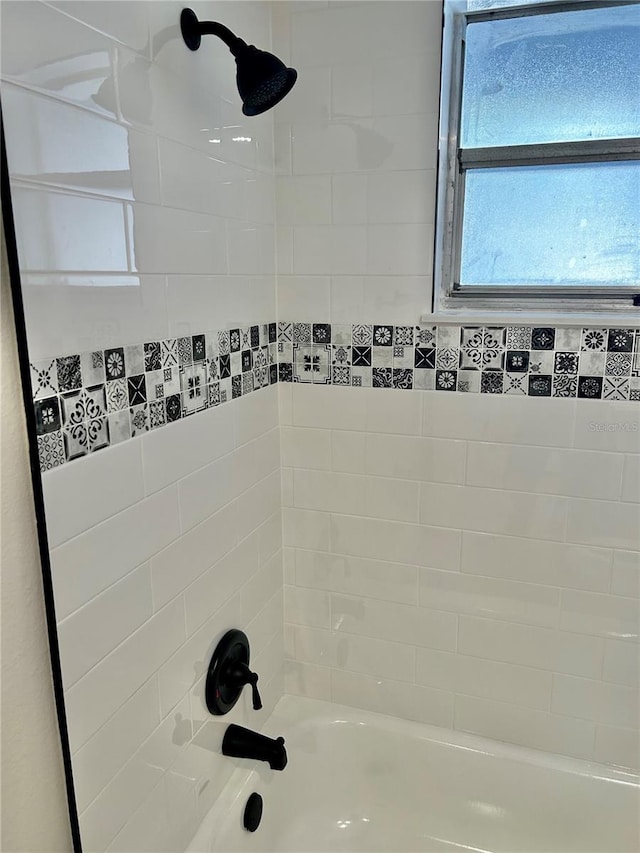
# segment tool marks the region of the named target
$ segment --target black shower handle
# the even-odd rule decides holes
[[[249,669],[248,665],[242,662],[237,662],[227,676],[227,683],[240,688],[246,684],[250,684],[252,688],[252,701],[254,710],[259,710],[263,707],[257,684],[259,677],[257,673],[253,672]]]

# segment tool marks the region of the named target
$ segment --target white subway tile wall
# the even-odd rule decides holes
[[[255,715],[244,697],[231,718],[258,728],[284,690],[626,767],[639,764],[637,701],[640,555],[638,493],[640,443],[638,334],[540,327],[529,316],[522,327],[419,327],[417,318],[429,308],[436,157],[441,6],[439,2],[195,3],[200,16],[222,20],[249,42],[268,45],[300,71],[297,86],[275,112],[247,120],[241,115],[231,59],[219,45],[190,54],[176,28],[183,3],[2,2],[2,99],[14,201],[36,410],[82,388],[112,385],[108,447],[71,463],[63,441],[47,440],[43,481],[77,801],[87,850],[183,850],[235,766],[219,754],[227,719],[211,718],[203,703],[204,675],[214,645],[227,628],[241,626],[250,637],[266,707]],[[228,354],[229,405],[189,406],[162,429],[147,430],[138,380],[162,382],[163,399],[189,392],[170,367],[195,375],[194,350],[202,345],[218,371]],[[244,372],[228,330],[258,334],[258,348],[272,346],[276,318],[278,375],[259,392],[231,380]],[[301,382],[308,362],[327,384]]]
[[[10,2],[2,3],[2,98],[36,412],[52,408],[55,422],[40,422],[44,492],[70,745],[83,848],[90,851],[183,850],[229,777],[235,765],[220,755],[221,738],[229,719],[258,729],[283,692],[282,537],[278,409],[276,381],[275,199],[272,114],[246,120],[236,89],[234,59],[213,39],[197,54],[186,49],[177,27],[184,2]],[[228,628],[242,628],[249,636],[265,708],[256,714],[245,695],[228,718],[213,719],[204,705],[204,677],[214,646]],[[200,17],[221,20],[247,40],[270,47],[270,7],[263,3],[195,2]],[[252,371],[231,348],[229,329],[246,338]],[[252,383],[236,387],[250,371]]]
[[[328,3],[274,4],[274,45],[299,68],[299,84],[275,118],[280,257],[278,284],[281,437],[284,491],[286,690],[453,727],[536,748],[627,766],[640,766],[638,724],[640,513],[637,504],[640,426],[640,396],[640,338],[629,328],[622,336],[602,328],[552,328],[528,316],[512,327],[417,326],[419,316],[430,310],[441,23],[440,2]],[[313,331],[331,336],[331,352]]]
[[[598,424],[605,425],[596,449],[584,450],[581,430],[590,428],[579,416],[582,401],[493,398],[491,422],[483,419],[480,395],[400,394],[393,390],[307,387],[294,383],[280,386],[283,472],[292,485],[283,495],[285,562],[285,619],[290,630],[286,690],[462,729],[536,748],[638,768],[638,673],[640,669],[640,515],[637,505],[627,501],[622,471],[640,458],[640,436],[620,450],[618,430],[640,421],[635,410],[619,421],[615,405],[600,401]],[[543,445],[537,445],[526,421],[541,403],[554,431],[542,430]],[[410,411],[403,411],[403,434],[393,428],[393,415],[407,398],[422,400],[423,410],[413,422]],[[376,405],[388,433],[380,433],[371,406]],[[306,404],[319,396],[316,422]]]

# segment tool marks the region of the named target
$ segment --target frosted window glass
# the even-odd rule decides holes
[[[593,285],[632,284],[640,283],[640,166],[636,162],[625,162],[470,170],[466,175],[460,284],[526,285],[531,284]]]
[[[500,20],[471,23],[467,26],[462,111],[462,148],[640,136],[640,5],[569,11]]]

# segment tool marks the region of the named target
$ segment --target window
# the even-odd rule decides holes
[[[436,251],[436,309],[466,308],[577,307],[629,309],[640,289],[640,4],[636,2],[564,2],[511,4],[506,0],[445,0],[445,16]]]

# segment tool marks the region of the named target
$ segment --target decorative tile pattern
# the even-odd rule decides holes
[[[626,378],[614,378],[606,376],[604,380],[602,395],[603,399],[624,401],[630,399],[630,379]]]
[[[438,347],[436,351],[436,369],[452,370],[458,367],[459,359],[459,349],[456,347]]]
[[[60,429],[46,434],[38,435],[37,440],[40,470],[44,472],[64,464],[65,460],[64,445],[62,433]]]
[[[314,344],[331,344],[331,326],[328,324],[312,324],[312,339]]]
[[[312,328],[310,323],[293,323],[293,342],[301,344],[312,344]]]
[[[165,398],[165,403],[166,421],[169,423],[180,419],[182,415],[182,407],[180,394],[174,394],[176,395],[171,395]]]
[[[534,375],[530,374],[528,392],[529,396],[551,396],[552,386],[552,375]]]
[[[192,337],[192,358],[194,363],[199,362],[204,360],[206,354],[205,343],[205,335],[197,335]]]
[[[63,357],[56,359],[57,365],[57,372],[58,388],[60,392],[69,391],[82,387],[81,366],[81,362],[80,355],[72,355]]]
[[[640,401],[640,330],[625,328],[598,328],[514,326],[464,326],[448,323],[435,326],[279,322],[238,328],[54,358],[30,365],[40,469],[46,471],[77,458],[279,382],[295,382],[409,390]]]
[[[531,350],[532,332],[532,327],[520,326],[519,327],[507,326],[506,331],[505,343],[507,350]]]
[[[415,346],[435,348],[436,344],[437,327],[433,326],[428,327],[420,326],[415,326]]]
[[[528,395],[528,386],[527,382],[528,378],[527,374],[523,373],[516,373],[504,372],[503,393],[511,395]]]
[[[602,397],[603,377],[587,376],[589,377],[581,376],[578,379],[578,391],[577,395],[579,398],[596,399]]]
[[[160,342],[150,342],[144,344],[144,353],[145,371],[150,371],[159,370],[162,365]]]
[[[373,325],[360,325],[352,325],[352,341],[353,345],[365,346],[373,343]]]
[[[393,383],[392,368],[378,368],[374,367],[372,370],[372,386],[375,388],[391,388]]]
[[[163,369],[172,367],[178,365],[178,343],[176,339],[169,339],[161,341],[161,368]]]
[[[455,391],[457,383],[457,370],[444,370],[440,369],[435,371],[435,375],[436,389],[444,391]]]
[[[30,374],[33,400],[49,397],[58,393],[57,359],[50,359],[45,361],[30,364]]]
[[[580,351],[604,351],[607,347],[608,330],[600,328],[584,328],[582,330]]]
[[[122,348],[109,349],[104,351],[106,377],[107,381],[124,378],[125,374],[125,370],[124,349]]]
[[[184,366],[192,363],[192,341],[190,337],[182,337],[177,339],[178,366]]]
[[[503,373],[500,371],[494,371],[488,370],[481,373],[481,393],[496,394],[503,394]]]
[[[36,401],[34,405],[36,428],[36,433],[39,436],[51,433],[60,429],[61,424],[60,405],[58,397],[51,397],[45,399]]]
[[[578,373],[579,354],[576,352],[555,352],[554,374],[572,374],[574,375]]]
[[[507,350],[505,358],[505,368],[507,372],[514,373],[526,373],[529,369],[529,361],[530,357],[528,351],[518,350]]]
[[[148,407],[144,404],[133,407],[130,408],[130,413],[131,433],[132,437],[146,433],[149,429]]]
[[[181,368],[181,377],[180,375],[182,398],[182,411],[183,417],[194,413],[206,407],[206,374],[204,364],[192,364]]]
[[[572,398],[577,396],[577,387],[578,381],[575,375],[560,374],[553,377],[553,397],[559,397]]]
[[[537,328],[533,327],[531,334],[531,349],[536,350],[553,350],[555,339],[555,329],[551,328]]]
[[[117,379],[106,383],[106,392],[107,412],[112,413],[129,407],[126,379]]]
[[[373,342],[375,346],[392,346],[393,340],[393,326],[386,326],[374,325],[373,330]]]
[[[127,382],[128,386],[129,404],[131,406],[139,405],[147,401],[146,381],[144,373],[139,375],[130,377]]]
[[[619,352],[630,353],[633,349],[634,334],[633,330],[627,329],[609,329],[608,333],[607,348],[608,352]]]
[[[298,382],[318,384],[327,384],[331,383],[330,359],[331,345],[320,345],[296,344],[294,346],[293,381]]]
[[[608,352],[606,356],[605,367],[605,375],[622,377],[629,376],[631,372],[632,362],[632,356],[631,352]]]

